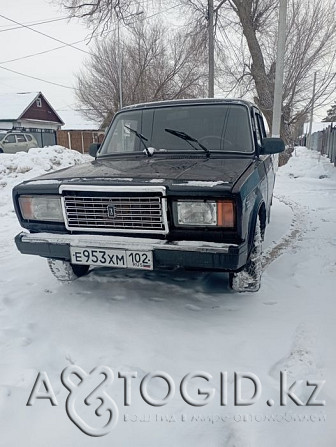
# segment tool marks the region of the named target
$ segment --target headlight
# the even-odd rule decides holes
[[[231,200],[221,201],[206,200],[202,201],[198,200],[199,201],[177,201],[177,225],[196,226],[218,226],[222,227],[233,228],[235,223],[234,212],[234,204]]]
[[[181,225],[202,225],[200,226],[208,225],[212,226],[217,224],[217,217],[216,202],[210,201],[178,201],[177,204],[177,208],[178,224]]]
[[[19,196],[19,204],[22,216],[26,220],[45,221],[60,222],[64,221],[62,210],[61,202],[61,198],[59,196],[45,195],[27,196]]]

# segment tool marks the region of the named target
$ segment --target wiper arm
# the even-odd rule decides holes
[[[145,136],[138,132],[134,129],[126,125],[123,126],[132,132],[139,138],[143,145],[145,149],[146,153],[148,157],[151,157],[152,155],[148,148],[148,147],[145,142],[145,141],[149,141],[148,140]]]
[[[211,152],[201,143],[198,140],[193,137],[182,131],[171,129],[166,128],[165,131],[174,135],[184,140],[192,147],[196,150],[198,150],[198,148],[190,142],[194,142],[198,144],[201,149],[205,151],[207,157],[210,157]]]

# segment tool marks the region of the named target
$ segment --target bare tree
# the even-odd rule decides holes
[[[70,18],[75,18],[82,19],[92,31],[92,35],[101,34],[110,29],[118,22],[124,25],[129,26],[135,23],[140,18],[145,19],[147,12],[159,12],[161,8],[161,4],[168,3],[170,6],[170,2],[166,0],[51,0],[58,4],[63,8]]]
[[[263,111],[271,127],[274,88],[277,29],[278,0],[214,0],[216,41],[216,87],[227,96],[240,96],[255,100]],[[323,105],[335,88],[336,8],[336,0],[288,0],[288,29],[286,45],[285,75],[283,93],[283,119],[281,133],[286,139],[291,126],[311,109],[313,74],[317,71],[317,83],[315,101],[316,108]],[[85,3],[85,0],[62,0],[72,16],[86,18],[91,26],[103,27],[110,23],[113,17],[120,17],[124,20],[138,12],[144,11],[153,0],[142,0],[140,5],[139,0],[92,0],[92,3]],[[187,18],[188,10],[190,19],[187,27],[189,35],[198,37],[198,42],[202,42],[204,52],[206,56],[207,6],[207,0],[179,0]],[[169,4],[168,0],[160,0],[163,6]]]
[[[149,26],[139,21],[122,45],[123,105],[151,101],[205,96],[207,79],[203,54],[201,50],[202,43],[193,36],[178,33],[174,35],[168,33],[161,24]],[[119,107],[118,48],[118,43],[116,37],[106,40],[96,42],[93,54],[86,64],[86,68],[79,73],[78,78],[77,98],[82,106],[82,111],[87,117],[104,120],[107,116],[108,121],[115,114]]]
[[[227,0],[222,2],[218,0],[215,8],[217,17],[216,26],[216,85],[226,95],[232,95],[254,99],[262,110],[270,126],[272,119],[276,55],[278,0]],[[286,46],[285,75],[283,91],[283,118],[281,134],[287,139],[291,127],[311,109],[313,74],[317,70],[317,86],[315,100],[317,107],[323,105],[335,88],[336,4],[334,0],[289,0]],[[203,18],[203,27],[206,27],[205,3],[200,0],[180,0],[193,13],[189,24],[197,23],[198,29]]]
[[[93,35],[98,29],[103,32],[110,28],[111,24],[119,20],[125,23],[132,22],[133,18],[142,11],[141,2],[137,0],[87,0],[55,0],[55,2],[60,4],[67,12],[70,18],[79,18],[85,20],[89,26],[93,31]]]

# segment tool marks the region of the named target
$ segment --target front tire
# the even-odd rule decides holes
[[[256,224],[252,246],[251,252],[247,263],[242,270],[238,272],[230,273],[229,277],[230,287],[233,291],[238,292],[257,292],[260,288],[261,284],[262,268],[262,232],[261,227],[260,220],[258,217]]]
[[[58,260],[47,258],[48,265],[51,272],[59,281],[66,282],[70,282],[82,276],[86,275],[89,269],[89,266],[83,265],[78,265],[72,264],[68,261]]]

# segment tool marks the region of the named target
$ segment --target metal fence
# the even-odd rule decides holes
[[[316,132],[312,134],[310,144],[308,141],[308,147],[313,150],[319,151],[322,155],[326,155],[334,165],[336,168],[336,127],[331,125],[322,131]]]

